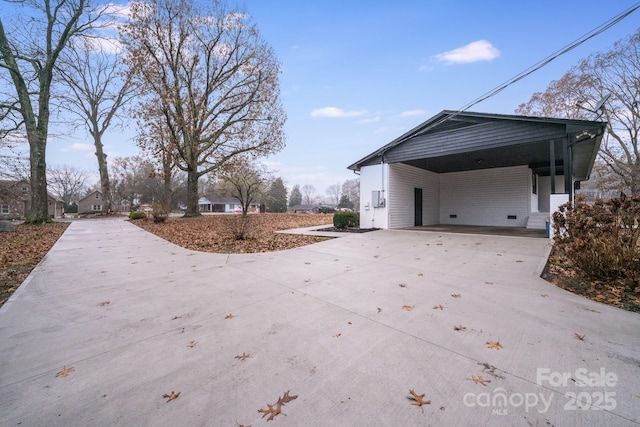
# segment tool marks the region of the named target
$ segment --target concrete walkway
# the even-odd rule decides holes
[[[553,286],[538,277],[549,245],[547,239],[409,231],[380,231],[352,235],[289,251],[249,255],[206,254],[182,249],[119,219],[74,221],[48,255],[0,311],[0,425],[5,426],[76,426],[99,425],[136,426],[395,426],[434,425],[626,426],[640,423],[640,316],[581,298]],[[287,391],[299,397],[286,403],[271,424],[258,411],[276,403]],[[408,398],[410,388],[431,404],[415,407]],[[502,348],[489,348],[487,342],[499,342]],[[167,402],[173,391],[180,397]]]

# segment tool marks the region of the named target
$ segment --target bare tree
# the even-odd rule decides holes
[[[342,188],[342,194],[347,196],[348,200],[352,203],[355,210],[359,210],[360,206],[360,185],[359,178],[354,178],[356,179],[347,180],[343,183]]]
[[[48,181],[53,192],[59,196],[63,200],[66,205],[70,205],[74,200],[76,201],[80,199],[87,188],[87,184],[89,177],[88,173],[81,169],[67,165],[61,165],[48,170]]]
[[[32,202],[30,222],[37,223],[50,221],[48,211],[46,168],[46,146],[49,133],[51,89],[56,76],[55,68],[61,54],[69,45],[72,38],[85,35],[99,25],[106,12],[106,8],[92,9],[86,0],[32,0],[15,2],[16,20],[10,23],[10,27],[5,31],[6,16],[0,17],[0,77],[9,82],[11,93],[2,93],[4,99],[0,99],[0,122],[10,125],[4,128],[3,133],[24,130],[30,147],[30,175]]]
[[[107,156],[104,150],[102,139],[104,134],[109,127],[113,125],[122,106],[130,100],[134,93],[130,80],[123,70],[121,59],[119,55],[106,52],[92,40],[79,43],[72,49],[67,50],[59,62],[57,68],[69,89],[68,93],[64,97],[63,107],[78,116],[93,139],[99,169],[101,190],[104,202],[102,206],[104,212],[110,211],[112,201]]]
[[[338,183],[328,187],[326,190],[326,193],[329,199],[329,203],[331,203],[335,205],[338,205],[341,195],[341,187],[340,183]]]
[[[599,156],[615,174],[622,178],[628,191],[634,194],[640,194],[640,148],[638,138],[640,131],[640,30],[627,39],[616,42],[610,51],[596,53],[581,61],[573,67],[560,79],[551,83],[544,93],[535,93],[528,102],[520,105],[516,111],[520,114],[554,116],[571,118],[594,119],[601,113],[603,119],[608,121],[607,132]],[[601,111],[593,111],[599,100],[604,100],[607,94],[611,94]]]
[[[280,102],[279,81],[280,66],[273,51],[261,38],[255,25],[250,22],[246,14],[228,10],[219,2],[208,3],[201,8],[189,0],[153,0],[132,4],[132,19],[123,27],[123,43],[128,50],[126,59],[138,83],[147,89],[149,96],[157,98],[159,102],[154,113],[163,117],[176,147],[178,167],[187,173],[188,198],[186,216],[198,216],[198,181],[201,176],[218,170],[228,161],[237,156],[260,156],[279,151],[284,145],[283,126],[286,118]]]
[[[314,201],[315,197],[316,189],[313,185],[307,184],[301,188],[301,190],[303,203],[307,205],[311,205]]]
[[[250,205],[264,197],[267,191],[266,182],[267,184],[268,173],[265,169],[255,165],[251,165],[246,159],[239,158],[226,163],[220,176],[221,181],[225,184],[226,193],[239,200],[242,208],[242,215],[246,217],[249,211]]]

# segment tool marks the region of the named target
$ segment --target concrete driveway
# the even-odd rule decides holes
[[[75,221],[11,299],[0,310],[0,424],[4,426],[79,426],[94,425],[203,426],[273,425],[302,426],[523,425],[542,426],[631,425],[640,423],[640,316],[581,298],[551,285],[538,277],[549,245],[546,239],[453,234],[418,231],[381,231],[348,236],[289,251],[248,255],[220,255],[183,250],[120,219]],[[272,423],[258,409],[278,408],[277,401],[287,392],[298,397],[285,403]],[[412,389],[431,403],[417,407],[407,397]]]

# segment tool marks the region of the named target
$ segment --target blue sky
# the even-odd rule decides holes
[[[444,109],[458,109],[633,5],[635,1],[525,1],[327,0],[321,2],[293,0],[239,0],[237,4],[250,14],[265,40],[270,43],[282,63],[281,88],[284,107],[289,119],[286,124],[287,146],[283,151],[264,160],[289,186],[310,184],[316,187],[318,195],[324,195],[328,186],[356,177],[347,166]],[[615,26],[490,99],[474,107],[472,111],[511,114],[536,91],[543,91],[552,80],[560,78],[570,67],[589,54],[606,50],[616,41],[627,37],[640,27],[640,10]],[[59,129],[60,136],[53,137],[48,149],[48,165],[71,164],[90,170],[98,170],[90,140],[83,132]],[[132,140],[132,128],[110,133],[104,141],[111,158],[135,154],[137,150]]]

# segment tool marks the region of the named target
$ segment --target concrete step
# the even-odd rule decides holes
[[[546,229],[546,221],[548,221],[550,216],[549,212],[531,212],[528,220],[526,228],[529,229]]]

